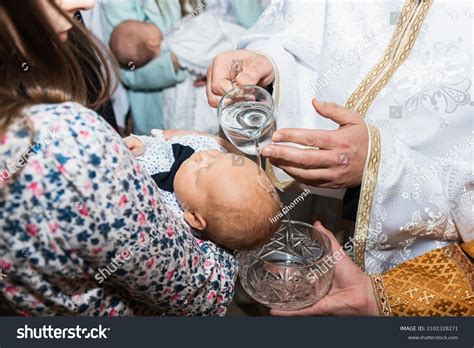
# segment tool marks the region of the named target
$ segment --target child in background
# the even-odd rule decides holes
[[[205,78],[207,68],[214,57],[220,53],[234,49],[237,41],[244,32],[244,28],[232,23],[227,22],[209,13],[202,13],[177,26],[165,37],[156,26],[147,22],[128,20],[115,27],[109,43],[111,50],[123,68],[139,68],[145,65],[153,59],[159,57],[162,51],[169,50],[178,58],[180,65],[188,70],[190,76],[172,89],[164,90],[163,108],[165,129],[193,129],[210,133],[216,134],[219,128],[215,111],[208,106],[205,88],[198,88],[194,86],[194,82]]]

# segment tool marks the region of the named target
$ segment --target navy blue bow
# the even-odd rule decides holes
[[[174,189],[173,185],[174,179],[178,170],[184,161],[188,159],[195,151],[190,146],[184,146],[180,144],[172,144],[173,153],[175,160],[170,169],[170,171],[166,172],[158,173],[151,176],[160,189],[173,193]]]

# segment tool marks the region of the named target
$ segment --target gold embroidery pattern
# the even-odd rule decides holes
[[[363,271],[365,267],[365,256],[366,242],[373,198],[378,176],[378,171],[381,155],[381,149],[380,134],[378,128],[369,124],[370,148],[369,158],[363,175],[362,182],[361,192],[359,200],[356,226],[355,227],[355,262]]]
[[[368,109],[380,91],[388,82],[401,64],[406,61],[415,43],[423,22],[432,4],[432,0],[408,0],[402,10],[399,21],[389,44],[382,58],[359,85],[353,93],[345,106],[356,111],[364,117]]]
[[[474,298],[473,289],[468,279],[467,273],[472,272],[472,264],[457,244],[452,244],[446,247],[434,250],[404,263],[382,275],[382,281],[380,287],[373,287],[378,294],[384,289],[388,300],[393,316],[474,316]]]
[[[376,78],[380,75],[380,72],[386,68],[391,60],[391,58],[394,54],[396,43],[400,41],[407,22],[408,14],[412,12],[416,4],[415,1],[409,0],[405,4],[401,12],[399,20],[390,42],[382,58],[371,70],[352,94],[346,104],[347,107],[357,111],[356,102],[363,100],[363,95],[367,94],[367,91],[374,82]]]
[[[474,290],[474,266],[462,251],[464,250],[459,247],[457,248],[450,248],[445,250],[445,254],[453,259],[460,268],[466,271],[467,277],[469,280],[470,285]],[[471,241],[470,244],[473,245],[474,241]],[[469,244],[468,242],[463,244]],[[464,248],[464,245],[460,246]]]
[[[401,12],[400,19],[389,44],[382,58],[359,85],[346,103],[346,107],[356,111],[363,117],[381,90],[385,86],[401,64],[406,61],[413,47],[424,20],[432,4],[432,0],[407,0]],[[380,136],[377,128],[375,140],[373,135],[369,152],[369,160],[364,171],[358,208],[355,232],[355,260],[358,266],[363,270],[365,269],[365,251],[371,210],[377,179],[380,160]],[[369,127],[376,129],[373,125]]]
[[[371,279],[380,314],[387,317],[392,316],[391,307],[390,309],[388,297],[385,291],[383,283],[383,277],[380,275],[370,275]]]

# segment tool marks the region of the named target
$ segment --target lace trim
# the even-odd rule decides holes
[[[373,200],[374,193],[377,181],[379,167],[381,156],[381,149],[380,134],[378,128],[372,125],[369,125],[369,136],[370,138],[368,160],[363,174],[361,191],[357,213],[357,220],[355,228],[355,262],[363,271],[365,268],[365,257],[366,243]]]
[[[387,317],[392,316],[392,312],[389,304],[389,300],[384,288],[383,281],[383,277],[380,275],[371,275],[370,277],[372,282],[377,303],[379,310],[380,315]]]
[[[346,107],[358,112],[363,117],[381,90],[388,82],[402,63],[406,61],[413,47],[424,20],[432,4],[432,0],[407,0],[401,12],[400,19],[388,47],[380,60],[359,85],[346,103]],[[380,160],[380,137],[378,129],[374,126],[369,126],[371,137],[369,160],[364,171],[356,222],[355,237],[355,261],[361,269],[365,270],[365,252],[373,197],[376,185]]]
[[[453,244],[444,249],[444,253],[452,259],[464,272],[470,283],[471,289],[474,289],[474,266],[470,259],[466,255],[461,248],[457,243]]]
[[[382,57],[366,76],[349,98],[346,107],[356,111],[364,117],[368,109],[379,93],[385,86],[397,70],[400,65],[408,58],[415,43],[423,22],[432,4],[432,0],[407,0],[401,12],[399,21],[388,46]]]

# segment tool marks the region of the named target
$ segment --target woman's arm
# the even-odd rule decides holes
[[[61,140],[49,146],[42,156],[50,163],[50,175],[59,169],[54,190],[64,190],[53,208],[65,217],[60,226],[69,247],[75,249],[92,268],[90,274],[100,288],[120,287],[133,299],[159,313],[170,315],[216,315],[223,314],[232,296],[236,269],[234,258],[211,243],[201,243],[194,238],[185,223],[173,215],[164,204],[151,177],[143,171],[120,137],[91,111],[76,104],[67,104],[54,112],[57,117],[56,132],[62,136]]]
[[[140,91],[159,89],[163,89],[174,86],[186,78],[187,74],[186,70],[175,70],[176,63],[173,59],[173,55],[171,51],[161,52],[159,57],[155,58],[144,66],[138,69],[134,69],[132,64],[131,69],[121,69],[121,77],[122,81],[125,85],[133,90]]]
[[[170,51],[165,51],[160,54],[160,56],[154,59],[144,66],[139,69],[135,69],[133,65],[128,69],[121,69],[121,77],[124,84],[133,90],[145,90],[162,89],[171,87],[184,80],[187,75],[186,71],[181,69],[176,69],[176,59]],[[135,20],[142,21],[146,20],[145,12],[136,1],[113,1],[103,4],[110,33],[114,27],[126,20]],[[163,28],[158,29],[163,30]]]

